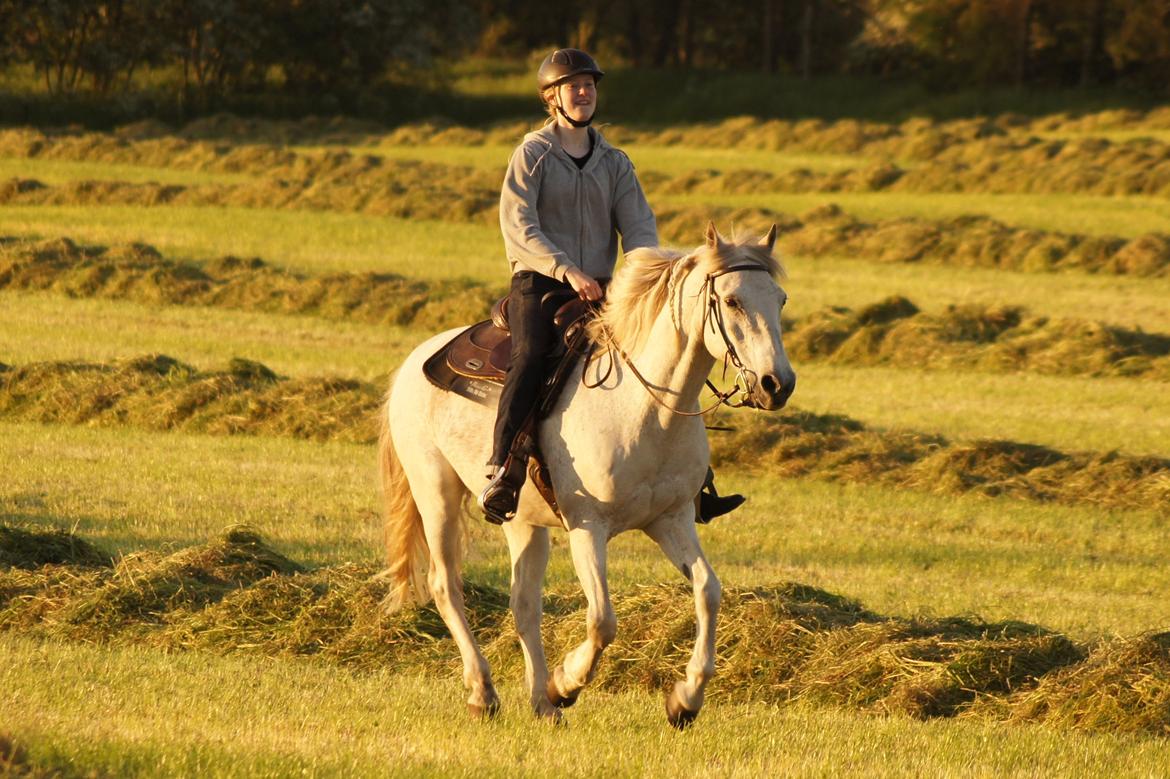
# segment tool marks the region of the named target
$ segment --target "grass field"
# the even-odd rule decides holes
[[[515,673],[498,678],[506,707],[496,723],[467,722],[452,642],[431,639],[440,670],[358,670],[319,656],[167,648],[152,632],[193,615],[190,606],[84,642],[54,633],[56,622],[27,622],[31,581],[58,575],[49,567],[34,572],[0,568],[0,774],[134,776],[554,775],[573,765],[583,775],[1101,775],[1161,776],[1170,718],[1170,653],[1145,661],[1143,682],[1115,681],[1109,689],[1141,693],[1146,718],[1127,730],[1125,704],[1110,724],[1038,725],[970,710],[926,721],[808,695],[764,703],[713,695],[690,733],[668,732],[651,683],[587,692],[559,730],[532,721]],[[1165,553],[1170,527],[1163,503],[1125,509],[1081,499],[1058,503],[1012,491],[999,495],[904,486],[864,476],[786,477],[755,466],[746,450],[719,471],[720,489],[749,494],[747,506],[699,532],[724,586],[737,591],[795,582],[851,599],[885,619],[925,621],[956,617],[1033,626],[1090,647],[1170,630]],[[86,285],[21,287],[0,271],[0,365],[0,410],[9,378],[32,363],[62,361],[108,364],[159,352],[209,372],[245,357],[293,380],[330,376],[379,385],[428,330],[423,318],[389,326],[354,308],[286,313],[276,304],[195,304],[154,294],[148,283],[178,263],[213,274],[221,256],[254,257],[312,280],[329,275],[391,273],[431,285],[458,280],[503,291],[506,280],[498,231],[487,218],[461,216],[421,219],[364,212],[323,199],[294,207],[10,203],[0,209],[0,261],[29,264],[14,239],[69,239],[86,247],[149,243],[163,258],[135,259],[136,285],[96,292]],[[81,424],[33,422],[0,416],[0,527],[72,532],[118,557],[170,553],[206,543],[232,525],[249,524],[277,551],[316,571],[379,564],[380,528],[373,448],[366,444],[264,435],[215,435],[138,426],[107,417]],[[1163,373],[1058,373],[1024,364],[1018,371],[940,362],[872,364],[811,358],[795,365],[800,380],[791,411],[849,417],[879,436],[937,436],[959,443],[993,439],[1095,458],[1144,457],[1151,470],[1142,489],[1170,488],[1170,402]],[[1107,326],[1170,336],[1170,275],[1051,268],[1043,272],[792,252],[785,257],[794,331],[832,307],[859,310],[897,294],[939,317],[953,306],[1013,307],[1098,332]],[[646,187],[655,208],[757,208],[783,219],[833,202],[858,219],[914,218],[930,225],[960,215],[985,214],[1015,229],[1130,239],[1167,232],[1170,201],[1162,196],[1063,192],[794,191],[669,193]],[[674,182],[700,170],[837,173],[878,165],[924,166],[884,137],[911,131],[877,127],[852,153],[844,147],[858,128],[828,124],[805,134],[805,146],[772,150],[754,141],[720,147],[709,128],[645,131],[625,147],[647,181]],[[0,156],[0,179],[33,179],[55,188],[90,181],[244,188],[273,182],[261,164],[230,171],[175,132],[175,164],[132,162],[137,149],[100,135],[76,148],[119,148],[124,158]],[[487,177],[504,166],[512,141],[456,127],[434,142],[404,143],[410,129],[337,141],[300,136],[287,148],[302,155],[281,177],[343,146],[355,155],[465,167]],[[1012,139],[1104,139],[1113,144],[1167,143],[1157,119],[1101,116],[1097,122],[1060,117],[1001,122]],[[611,543],[610,574],[618,605],[679,576],[647,539],[624,535]],[[477,588],[507,588],[508,560],[499,530],[471,518],[466,575]],[[564,536],[555,534],[548,588],[572,593],[575,579]],[[304,174],[310,188],[340,186],[323,171]],[[740,122],[740,133],[796,132]],[[961,143],[968,124],[939,125]],[[1028,677],[1010,694],[1026,694],[1041,681]],[[505,647],[505,668],[516,668],[516,649]],[[65,566],[62,581],[91,574]]]

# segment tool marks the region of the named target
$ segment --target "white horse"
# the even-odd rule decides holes
[[[702,417],[698,415],[700,390],[717,360],[731,359],[745,383],[746,403],[762,409],[781,409],[795,387],[795,376],[781,342],[780,311],[787,297],[776,281],[784,272],[772,253],[776,227],[758,242],[726,242],[710,224],[705,245],[689,254],[649,248],[631,252],[613,279],[608,299],[591,328],[602,356],[577,366],[550,415],[540,424],[537,436],[564,519],[560,521],[530,483],[522,490],[516,518],[503,525],[512,560],[511,606],[525,658],[527,686],[535,715],[555,720],[593,677],[603,651],[618,630],[606,580],[606,542],[620,532],[637,529],[651,537],[693,586],[697,615],[697,637],[684,679],[667,692],[666,707],[670,724],[685,728],[699,713],[706,683],[714,673],[715,625],[722,587],[700,548],[695,526],[696,500],[709,464],[709,449]],[[482,489],[494,422],[494,410],[434,388],[423,375],[423,362],[457,331],[432,337],[412,352],[394,376],[383,411],[379,453],[386,504],[386,532],[390,566],[383,574],[394,583],[385,606],[394,610],[413,598],[422,603],[431,595],[461,653],[470,713],[490,717],[500,705],[487,663],[470,630],[465,614],[461,574],[462,504],[465,497]],[[587,599],[586,637],[550,675],[541,639],[542,585],[549,554],[549,527],[567,529],[573,562]]]

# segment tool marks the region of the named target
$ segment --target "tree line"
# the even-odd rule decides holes
[[[471,56],[522,59],[557,45],[574,45],[596,52],[603,63],[655,68],[755,70],[809,77],[828,74],[858,74],[919,79],[938,86],[1135,84],[1163,92],[1170,83],[1170,0],[723,0],[718,4],[693,0],[596,0],[583,10],[574,4],[531,0],[0,0],[0,63],[31,65],[49,95],[64,95],[86,90],[101,96],[133,88],[136,76],[163,68],[179,74],[185,100],[203,103],[227,94],[278,89],[304,94],[366,90],[396,70],[419,72],[435,61]]]

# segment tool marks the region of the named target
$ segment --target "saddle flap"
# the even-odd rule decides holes
[[[503,382],[510,354],[510,336],[508,332],[497,327],[489,320],[473,325],[458,336],[446,348],[446,363],[451,370],[462,376],[496,382]]]

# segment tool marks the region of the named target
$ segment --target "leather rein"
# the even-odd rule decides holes
[[[721,336],[726,348],[724,359],[723,376],[726,377],[728,365],[733,365],[737,372],[731,389],[722,393],[709,379],[705,380],[706,385],[716,397],[715,402],[707,408],[694,412],[685,411],[672,407],[658,396],[651,385],[638,370],[630,357],[614,340],[610,331],[606,328],[608,347],[611,359],[610,367],[596,383],[590,385],[585,378],[585,370],[582,371],[582,384],[588,388],[597,388],[607,380],[613,368],[612,355],[615,351],[655,402],[675,414],[690,417],[703,416],[723,405],[733,408],[754,407],[749,394],[755,383],[755,374],[743,365],[726,331],[722,306],[714,284],[716,278],[730,273],[744,271],[769,271],[765,266],[749,264],[729,267],[706,275],[700,294],[707,297],[700,332],[704,331],[708,325]],[[740,392],[745,398],[737,403],[731,401]],[[586,356],[586,369],[592,358],[592,348]]]

